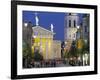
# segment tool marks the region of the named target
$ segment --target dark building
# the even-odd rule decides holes
[[[89,14],[87,14],[83,16],[83,21],[82,28],[83,32],[82,30],[83,34],[83,39],[86,39],[86,41],[89,37]]]
[[[32,41],[32,23],[30,22],[26,23],[23,23],[23,44],[24,42],[29,44],[31,47]]]

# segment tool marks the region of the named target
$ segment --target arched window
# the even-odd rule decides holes
[[[76,21],[74,19],[74,27],[76,27]]]
[[[71,27],[71,20],[69,20],[69,27]]]
[[[87,26],[85,26],[85,32],[87,32]]]

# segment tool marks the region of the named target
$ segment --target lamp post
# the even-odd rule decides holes
[[[77,26],[77,41],[80,37],[80,29],[79,31],[80,27],[81,26]]]
[[[87,66],[88,62],[88,54],[86,52],[84,56],[85,56],[85,60],[86,62],[85,63]]]
[[[78,41],[80,38],[80,29],[79,31],[80,27],[81,26],[77,26],[76,38],[77,40],[77,49],[78,47]]]
[[[81,54],[80,47],[80,37],[81,39],[80,35],[81,37],[80,33],[81,34],[80,30],[80,26],[77,26],[77,50],[78,60],[80,63],[81,59],[81,57],[80,52]],[[83,60],[85,58],[83,57],[82,57]],[[84,63],[83,62],[83,64],[84,64]]]

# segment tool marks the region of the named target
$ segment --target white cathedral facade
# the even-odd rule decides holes
[[[57,59],[61,59],[61,41],[59,40],[54,40],[54,35],[57,33],[54,33],[53,29],[54,27],[52,23],[50,26],[51,30],[49,30],[45,28],[43,28],[43,27],[39,25],[39,19],[37,15],[35,15],[36,17],[35,18],[36,22],[36,26],[33,26],[32,29],[33,33],[32,34],[33,39],[32,37],[33,42],[32,49],[33,54],[31,55],[34,55],[34,53],[36,50],[40,50],[39,51],[43,57],[45,59],[43,60]]]

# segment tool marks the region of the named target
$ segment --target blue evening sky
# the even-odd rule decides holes
[[[54,32],[56,33],[54,37],[54,39],[58,40],[62,40],[63,42],[64,38],[64,18],[66,13],[62,13],[58,12],[60,13],[56,12],[40,12],[34,11],[36,12],[33,11],[23,11],[23,22],[29,22],[30,21],[34,26],[36,22],[35,21],[35,13],[37,13],[37,15],[39,19],[39,26],[40,26],[49,30],[50,30],[50,25],[53,24],[54,26]],[[82,15],[84,14],[78,14],[79,16],[80,21],[79,19],[80,22],[78,23],[82,22]]]

